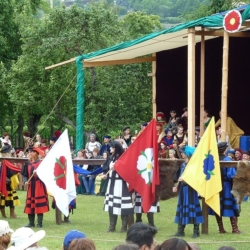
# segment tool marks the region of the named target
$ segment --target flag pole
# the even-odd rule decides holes
[[[112,169],[111,169],[105,174],[106,178],[107,176],[110,172]]]
[[[34,171],[26,183],[29,184],[29,183],[33,177],[35,173],[35,171]]]

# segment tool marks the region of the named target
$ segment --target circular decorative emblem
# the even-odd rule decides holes
[[[223,23],[224,30],[225,30],[230,33],[232,33],[236,32],[240,29],[242,21],[242,17],[239,11],[235,10],[232,10],[227,13],[224,18]]]
[[[145,183],[149,185],[152,183],[153,175],[154,162],[153,153],[153,148],[148,148],[144,151],[141,151],[141,155],[138,157],[137,166],[138,172],[145,181]]]

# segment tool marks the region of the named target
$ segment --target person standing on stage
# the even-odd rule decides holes
[[[48,197],[45,185],[39,178],[36,173],[36,169],[37,169],[41,162],[39,159],[39,155],[44,157],[44,153],[41,149],[37,148],[32,148],[30,154],[30,160],[28,165],[27,174],[29,175],[24,177],[31,178],[30,181],[26,181],[24,185],[28,185],[28,187],[25,207],[24,212],[24,213],[28,214],[29,223],[25,226],[28,227],[33,227],[36,225],[34,224],[35,218],[35,214],[37,214],[37,216],[38,222],[37,227],[42,227],[43,218],[43,214],[49,211],[49,206]]]

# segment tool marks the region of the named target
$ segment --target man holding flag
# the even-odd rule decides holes
[[[232,228],[232,233],[240,234],[241,232],[238,228],[239,207],[236,201],[231,192],[233,183],[233,178],[236,174],[236,169],[232,167],[223,167],[225,168],[221,168],[221,172],[223,189],[220,193],[220,216],[211,209],[209,210],[209,214],[211,215],[215,215],[216,219],[219,229],[219,233],[223,234],[226,233],[226,232],[223,225],[222,217],[229,217],[230,219],[231,224]],[[225,156],[225,153],[229,145],[225,142],[220,142],[219,144],[218,142],[219,160],[222,161],[231,161],[231,157]]]
[[[24,184],[29,186],[28,187],[25,207],[24,212],[24,213],[28,214],[29,223],[25,226],[28,227],[34,227],[35,214],[37,214],[38,222],[37,227],[42,227],[43,217],[43,213],[45,213],[49,211],[49,207],[47,191],[45,186],[41,179],[38,176],[36,172],[41,162],[39,159],[39,155],[44,157],[44,153],[41,149],[37,148],[32,148],[30,154],[30,160],[28,165],[27,174],[27,176],[24,176],[30,179]]]
[[[179,170],[175,174],[174,180],[176,183],[173,188],[173,192],[177,192],[178,187],[179,185],[179,193],[175,221],[178,225],[178,232],[173,236],[185,236],[184,230],[187,224],[194,224],[193,234],[192,238],[196,238],[200,236],[199,228],[199,224],[204,222],[203,215],[202,217],[202,212],[197,192],[189,185],[183,180],[183,171],[185,174],[185,169],[188,167],[189,163],[188,163],[194,152],[195,148],[186,145],[184,152],[181,148],[181,154],[185,162],[181,165]]]
[[[142,198],[142,208],[144,213],[148,213],[153,203],[157,200],[156,195],[156,185],[159,185],[158,151],[157,136],[156,126],[156,122],[154,118],[139,135],[136,139],[119,159],[115,165],[115,170],[129,185],[130,190],[134,190],[139,193]],[[153,215],[152,213],[149,215]]]
[[[48,191],[54,198],[57,206],[60,211],[67,217],[69,216],[69,205],[76,197],[75,181],[73,167],[72,159],[71,154],[67,128],[57,140],[38,168],[36,173],[45,185]]]
[[[207,205],[210,206],[220,217],[220,193],[222,189],[221,178],[221,174],[219,162],[218,152],[215,131],[215,127],[214,116],[210,122],[197,147],[192,157],[188,163],[183,174],[182,173],[182,178],[185,182],[199,193],[204,198]]]

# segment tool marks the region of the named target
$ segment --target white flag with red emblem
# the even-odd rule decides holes
[[[69,211],[68,207],[71,201],[76,198],[76,192],[74,176],[72,159],[70,150],[70,146],[68,136],[68,130],[66,129],[58,139],[53,146],[37,169],[37,174],[44,183],[49,193],[55,198],[56,204],[59,209],[65,216],[69,216]]]

